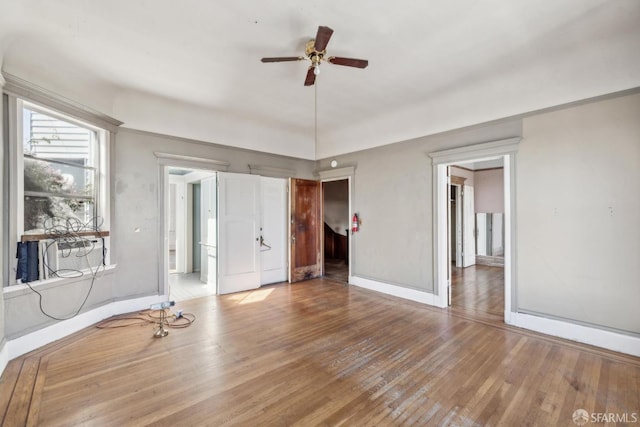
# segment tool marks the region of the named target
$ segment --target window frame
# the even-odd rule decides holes
[[[24,163],[22,131],[22,108],[25,107],[90,130],[95,133],[96,156],[94,184],[95,203],[93,208],[95,215],[101,219],[100,230],[109,233],[111,224],[112,207],[110,202],[112,145],[117,128],[123,123],[54,94],[11,75],[4,74],[6,81],[3,91],[3,102],[5,109],[2,118],[8,128],[4,131],[8,139],[5,143],[5,154],[8,158],[6,163],[8,167],[4,174],[7,183],[5,187],[9,193],[4,195],[5,207],[4,228],[9,231],[4,243],[5,265],[3,281],[4,290],[21,283],[15,277],[15,249],[24,234]],[[57,278],[32,282],[30,286],[36,286],[52,281],[67,281],[68,279]],[[105,264],[110,265],[110,250],[106,250]],[[105,237],[105,248],[110,249],[110,237]]]
[[[23,113],[25,109],[45,115],[52,118],[57,119],[88,130],[93,134],[90,143],[94,146],[90,152],[91,162],[93,166],[77,165],[55,159],[30,156],[30,158],[51,163],[65,164],[71,166],[93,171],[93,187],[92,196],[85,196],[45,192],[41,194],[51,197],[59,197],[91,200],[94,205],[92,211],[93,218],[103,217],[100,207],[100,194],[106,186],[102,181],[102,164],[103,156],[100,148],[104,143],[106,137],[105,130],[70,116],[17,97],[16,101],[16,123],[9,123],[17,128],[16,142],[20,147],[17,154],[21,157],[20,162],[22,174],[22,186],[17,189],[18,193],[23,195],[17,199],[17,210],[23,214],[19,217],[17,233],[18,237],[35,233],[28,233],[24,228],[24,198],[29,194],[24,188],[24,150],[20,149],[24,140],[23,129]],[[94,221],[93,227],[98,224]]]

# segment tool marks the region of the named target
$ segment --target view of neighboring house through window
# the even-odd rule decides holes
[[[98,159],[97,134],[94,130],[71,123],[51,114],[47,114],[25,103],[22,109],[23,169],[24,177],[24,233],[39,233],[55,224],[57,219],[66,221],[70,218],[90,228],[96,225],[93,222],[96,215],[96,201],[98,177]]]

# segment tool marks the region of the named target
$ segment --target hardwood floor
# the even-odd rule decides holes
[[[477,265],[464,268],[459,268],[452,266],[451,274],[452,282],[452,295],[451,304],[454,309],[461,309],[471,315],[485,314],[498,320],[504,318],[504,267]]]
[[[325,259],[324,269],[325,267],[324,275],[325,277],[344,283],[348,283],[349,270],[348,266],[343,259]]]
[[[573,425],[572,412],[583,407],[587,412],[640,413],[640,359],[510,328],[472,321],[454,313],[327,280],[314,280],[291,285],[283,284],[237,294],[191,300],[175,306],[198,316],[192,327],[172,330],[166,338],[152,338],[153,325],[108,329],[89,328],[10,362],[0,383],[0,414],[4,425],[174,426],[229,425],[263,426],[316,425],[374,426],[395,425],[538,425],[542,426]]]

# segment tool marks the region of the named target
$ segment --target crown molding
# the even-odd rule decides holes
[[[124,123],[103,113],[55,93],[49,90],[9,73],[3,72],[0,82],[4,92],[29,101],[54,109],[115,133],[119,127]]]

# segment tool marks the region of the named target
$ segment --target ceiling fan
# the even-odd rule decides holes
[[[326,61],[333,64],[358,68],[365,68],[368,64],[368,60],[332,56],[326,57],[326,47],[333,33],[332,29],[326,26],[319,26],[317,33],[316,38],[307,42],[305,50],[305,56],[281,57],[269,57],[261,59],[262,63],[307,60],[311,61],[304,83],[305,87],[314,85],[316,77],[320,71],[319,67],[321,61]]]

